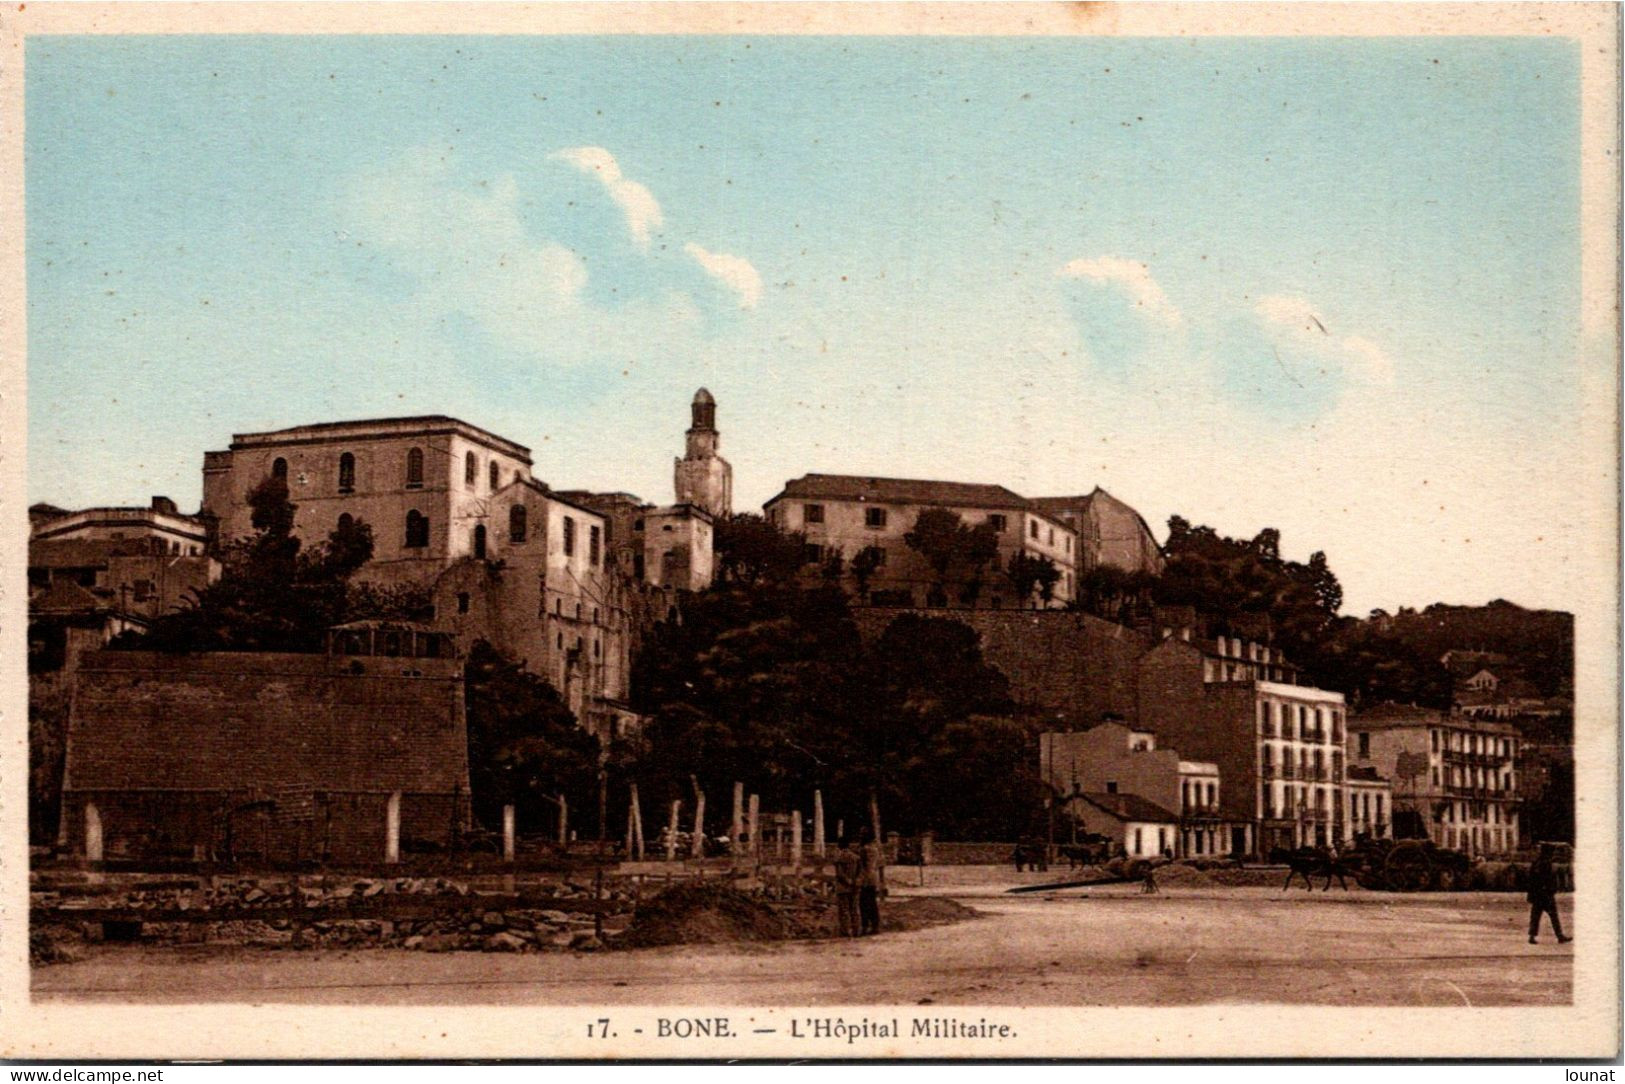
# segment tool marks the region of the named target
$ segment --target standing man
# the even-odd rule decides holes
[[[1573,939],[1563,933],[1556,902],[1557,879],[1554,867],[1554,846],[1550,843],[1541,843],[1537,856],[1529,869],[1527,898],[1531,905],[1529,928],[1529,944],[1537,944],[1542,913],[1549,916],[1552,928],[1560,944],[1569,942]]]
[[[838,932],[840,937],[855,937],[859,935],[861,927],[859,900],[862,861],[862,856],[849,836],[843,836],[833,859],[835,879]]]
[[[865,826],[862,830],[859,901],[862,935],[878,934],[880,927],[878,900],[885,886],[884,865],[884,855],[880,845],[875,839],[871,828]]]

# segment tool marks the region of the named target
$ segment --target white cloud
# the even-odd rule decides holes
[[[606,148],[591,146],[558,150],[552,157],[567,162],[581,172],[599,180],[625,215],[628,229],[635,243],[641,248],[648,248],[651,230],[663,226],[663,215],[657,200],[645,185],[625,178],[614,156]]]
[[[754,309],[759,301],[762,293],[762,280],[756,268],[746,259],[725,253],[712,252],[696,243],[690,242],[684,245],[684,250],[705,271],[728,287],[737,295],[741,309]]]
[[[1073,260],[1061,267],[1057,273],[1061,277],[1085,280],[1118,287],[1127,293],[1137,306],[1145,309],[1147,313],[1170,325],[1178,325],[1182,319],[1180,312],[1173,306],[1145,263],[1128,259],[1107,256],[1088,259],[1082,258]]]
[[[1346,374],[1373,383],[1390,384],[1394,376],[1393,361],[1378,344],[1363,336],[1342,336],[1332,332],[1313,304],[1304,298],[1285,295],[1269,295],[1259,299],[1253,309],[1264,321],[1291,336],[1297,346],[1312,348],[1315,353],[1335,361]]]

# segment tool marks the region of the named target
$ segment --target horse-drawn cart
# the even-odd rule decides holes
[[[1422,891],[1459,891],[1469,887],[1472,867],[1472,859],[1463,852],[1441,847],[1429,839],[1379,840],[1368,841],[1350,855],[1351,865],[1358,864],[1357,875],[1360,884],[1366,888],[1401,892]]]

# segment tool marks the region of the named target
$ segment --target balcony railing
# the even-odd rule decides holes
[[[1276,724],[1272,721],[1265,721],[1260,724],[1260,732],[1262,737],[1267,738],[1275,738],[1277,734],[1277,729]]]
[[[1285,779],[1294,779],[1297,773],[1294,765],[1290,763],[1285,763],[1280,766],[1280,778]]]

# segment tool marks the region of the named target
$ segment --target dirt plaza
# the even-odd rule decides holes
[[[428,954],[395,950],[298,951],[220,946],[96,945],[79,960],[35,970],[32,996],[43,1002],[209,1002],[398,1004],[842,1004],[1076,1006],[1241,1004],[1472,1006],[1563,1005],[1572,1001],[1574,945],[1558,945],[1548,931],[1537,946],[1526,943],[1527,903],[1512,893],[1413,893],[1233,887],[1165,889],[1153,896],[1126,885],[1008,895],[1008,874],[998,883],[931,883],[895,887],[894,900],[926,894],[959,900],[977,913],[966,921],[854,941],[832,939],[761,944],[716,944],[557,955]]]

